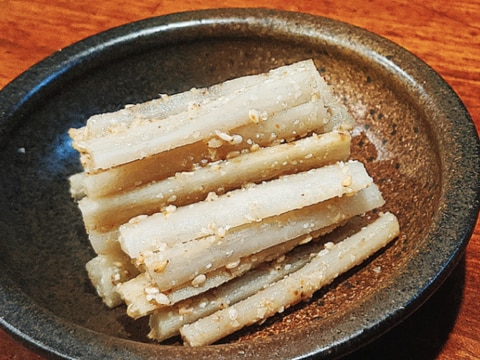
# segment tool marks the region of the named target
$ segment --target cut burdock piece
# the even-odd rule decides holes
[[[246,299],[224,309],[218,311],[191,324],[184,325],[180,330],[181,335],[186,345],[193,346],[208,345],[244,327],[264,320],[305,299],[309,298],[318,290],[331,282],[337,277],[365,260],[398,236],[399,232],[398,219],[392,213],[384,213],[378,219],[355,234],[339,243],[328,247],[318,253],[310,262],[300,269]]]
[[[134,258],[146,251],[152,251],[167,246],[225,232],[234,227],[249,223],[261,221],[262,219],[314,204],[338,196],[351,195],[372,184],[372,179],[368,174],[363,164],[357,161],[348,161],[326,166],[296,174],[283,176],[277,179],[231,191],[207,200],[180,207],[172,211],[134,218],[120,227],[120,235],[119,240],[122,248],[130,257]]]

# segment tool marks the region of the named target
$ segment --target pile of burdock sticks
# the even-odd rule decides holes
[[[91,244],[97,256],[87,263],[88,274],[98,293],[110,308],[126,303],[128,315],[134,318],[150,316],[150,338],[160,341],[180,334],[185,345],[197,346],[210,344],[248,325],[259,322],[306,298],[344,272],[359,264],[397,236],[399,232],[398,220],[392,213],[381,213],[368,225],[350,237],[326,243],[321,238],[354,218],[385,205],[382,195],[361,162],[350,160],[350,132],[355,124],[345,107],[336,100],[311,59],[274,69],[267,73],[242,77],[206,88],[196,89],[130,106],[115,112],[91,116],[83,128],[69,130],[73,146],[79,153],[84,172],[71,176],[71,193],[78,203]]]

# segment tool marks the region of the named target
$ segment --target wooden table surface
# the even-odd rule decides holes
[[[0,0],[0,89],[25,70],[48,55],[79,40],[104,30],[136,20],[181,11],[221,7],[264,7],[304,12],[342,20],[367,29],[394,41],[418,56],[435,69],[456,91],[467,107],[476,125],[480,130],[480,1],[476,0],[359,0],[347,2],[327,0],[230,0],[143,0],[139,2],[126,2],[107,0],[87,0],[81,1],[59,0]],[[459,265],[436,294],[413,315],[393,330],[346,359],[480,359],[480,307],[478,303],[480,296],[480,226],[478,222],[464,257]],[[2,330],[0,330],[0,359],[42,359]]]

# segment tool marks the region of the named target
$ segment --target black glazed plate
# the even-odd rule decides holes
[[[242,358],[296,358],[316,355],[326,358],[334,358],[352,351],[392,328],[415,310],[436,290],[460,259],[473,230],[479,207],[480,165],[478,136],[466,110],[451,88],[427,65],[405,50],[378,36],[344,23],[304,14],[254,9],[231,9],[181,13],[137,22],[99,34],[64,49],[31,68],[0,92],[0,257],[0,323],[9,331],[41,351],[67,358],[186,358],[205,359],[215,357]],[[403,230],[399,239],[373,259],[340,279],[312,299],[259,326],[254,326],[213,346],[189,348],[168,344],[151,344],[146,339],[146,322],[129,320],[122,309],[108,310],[97,297],[87,278],[84,265],[94,255],[88,243],[79,212],[69,195],[68,176],[80,170],[77,154],[71,149],[67,129],[82,126],[90,115],[121,108],[127,104],[148,100],[162,93],[175,93],[196,86],[205,86],[241,75],[263,72],[273,67],[312,57],[335,93],[348,107],[358,122],[352,150],[353,157],[363,160],[387,199],[389,209],[398,215]]]

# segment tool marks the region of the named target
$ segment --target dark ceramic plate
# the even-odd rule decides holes
[[[59,52],[25,72],[0,93],[0,251],[1,265],[0,296],[1,324],[8,330],[38,348],[64,357],[96,359],[119,358],[270,358],[296,358],[315,354],[334,357],[350,352],[383,333],[408,316],[435,291],[460,258],[473,229],[478,211],[480,175],[478,138],[468,113],[452,90],[431,68],[410,53],[382,38],[346,24],[308,15],[260,10],[217,10],[177,14],[138,22],[96,35]],[[104,307],[87,280],[84,265],[93,255],[84,232],[80,215],[69,195],[67,176],[80,170],[77,155],[70,147],[67,130],[82,125],[90,115],[121,108],[125,105],[157,97],[159,93],[175,93],[196,86],[204,86],[237,76],[265,71],[273,67],[312,57],[339,98],[347,105],[358,122],[353,149],[354,157],[364,160],[388,201],[388,208],[399,216],[402,232],[398,241],[367,263],[318,293],[314,298],[259,326],[252,327],[216,345],[194,349],[167,344],[151,344],[146,339],[146,322],[128,320],[123,309],[109,310]]]

